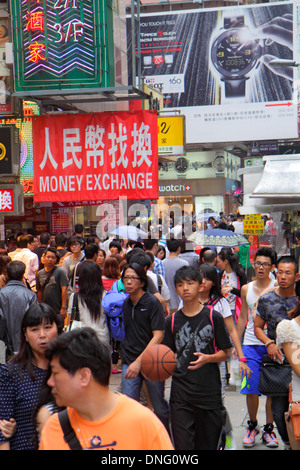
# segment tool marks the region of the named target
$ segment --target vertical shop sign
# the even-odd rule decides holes
[[[16,91],[31,90],[76,88],[82,86],[91,88],[110,86],[114,85],[113,60],[112,13],[110,1],[81,0],[54,0],[50,2],[45,0],[12,0],[12,10],[15,63],[15,83]]]

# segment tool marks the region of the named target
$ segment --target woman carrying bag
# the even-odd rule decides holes
[[[292,380],[290,385],[289,402],[290,404],[289,411],[285,413],[285,417],[290,444],[292,450],[300,450],[300,279],[296,283],[295,290],[297,298],[297,306],[289,312],[290,320],[283,320],[277,325],[276,334],[276,343],[278,347],[282,349],[285,356],[292,368]]]
[[[105,292],[102,283],[101,274],[101,270],[97,263],[92,261],[86,261],[82,263],[78,280],[78,293],[71,294],[68,307],[68,319],[71,320],[73,305],[75,311],[75,305],[77,301],[78,308],[77,327],[90,327],[95,330],[100,341],[110,347],[110,337],[104,313],[101,306],[102,298]],[[67,325],[67,329],[72,329],[72,325]]]

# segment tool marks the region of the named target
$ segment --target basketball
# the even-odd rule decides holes
[[[145,378],[152,381],[163,381],[170,377],[174,373],[176,366],[176,357],[173,351],[168,347],[161,344],[157,344],[150,347],[143,353],[141,361],[141,371]]]

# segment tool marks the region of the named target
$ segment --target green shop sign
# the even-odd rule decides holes
[[[114,54],[113,31],[113,17],[111,0],[12,0],[12,22],[15,64],[15,91],[60,90],[76,88],[94,88],[114,86]]]

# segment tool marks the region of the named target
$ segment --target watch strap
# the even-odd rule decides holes
[[[245,26],[244,17],[245,16],[238,16],[234,17],[224,17],[223,24],[224,28],[227,29],[232,28],[241,27]]]
[[[225,85],[225,96],[228,97],[244,97],[246,88],[245,86],[246,78],[242,78],[238,80],[227,80],[226,78]]]

